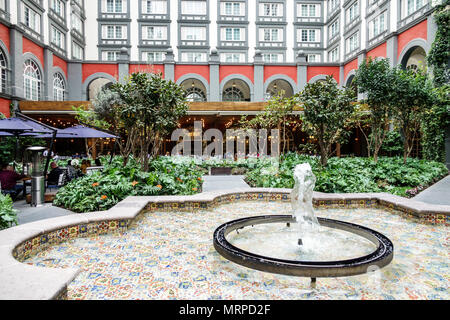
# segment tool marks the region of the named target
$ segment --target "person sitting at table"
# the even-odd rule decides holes
[[[22,179],[26,177],[25,175],[21,175],[15,172],[13,169],[9,168],[8,164],[2,164],[1,166],[0,177],[1,189],[3,193],[7,193],[11,194],[13,198],[14,198],[23,191],[24,186],[19,184],[17,184],[17,181]]]
[[[86,174],[86,170],[88,166],[87,165],[87,160],[83,159],[81,163],[81,169],[80,167],[82,174]]]
[[[59,180],[59,176],[63,173],[64,173],[64,170],[60,168],[59,167],[56,162],[51,162],[51,164],[50,165],[52,170],[50,172],[47,176],[47,185],[58,185]]]
[[[95,166],[100,167],[102,166],[101,162],[99,158],[96,158],[95,161]]]

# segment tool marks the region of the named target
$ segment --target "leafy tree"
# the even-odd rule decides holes
[[[350,89],[339,89],[337,84],[331,76],[328,76],[325,81],[318,81],[314,83],[308,83],[302,92],[297,95],[298,100],[303,106],[304,112],[301,117],[303,130],[317,139],[319,146],[322,166],[326,166],[329,158],[333,153],[331,148],[333,144],[344,142],[349,135],[348,125],[350,116],[353,112],[353,106],[352,102],[354,95]]]
[[[391,88],[389,96],[389,100],[393,113],[393,117],[397,123],[403,138],[403,158],[405,163],[411,152],[413,147],[413,142],[419,133],[420,125],[420,120],[426,109],[433,104],[433,89],[432,84],[429,80],[426,73],[421,70],[411,71],[413,70],[405,70],[400,67],[392,69],[392,75],[390,84]]]
[[[185,97],[185,93],[182,87],[169,80],[164,80],[160,74],[133,73],[130,77],[127,83],[122,84],[120,83],[112,85],[111,90],[117,93],[122,103],[118,111],[118,116],[120,121],[120,125],[127,130],[128,136],[128,142],[132,152],[141,163],[145,172],[148,168],[148,162],[149,158],[157,155],[161,146],[162,139],[177,127],[178,120],[187,113],[188,107]]]
[[[373,60],[370,58],[365,59],[356,72],[354,80],[358,88],[358,92],[364,94],[366,98],[361,102],[365,105],[358,114],[361,118],[364,127],[370,128],[370,134],[364,133],[368,148],[368,156],[373,156],[375,164],[378,160],[378,154],[389,128],[389,124],[391,113],[390,95],[391,89],[392,73],[387,59],[379,59]]]
[[[264,129],[268,130],[276,128],[280,131],[283,139],[283,144],[281,149],[281,153],[285,153],[287,141],[287,127],[290,126],[293,121],[292,111],[294,111],[297,101],[292,97],[284,97],[284,91],[280,91],[269,100],[263,112],[258,114],[253,119],[247,120],[247,116],[243,116],[239,123],[243,127],[249,129]]]

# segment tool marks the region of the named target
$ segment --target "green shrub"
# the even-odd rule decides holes
[[[17,218],[16,211],[13,207],[13,202],[10,196],[8,195],[4,195],[0,193],[0,230],[5,229],[18,224]]]
[[[76,212],[87,212],[107,210],[122,200],[129,196],[170,195],[191,195],[201,191],[203,170],[197,166],[193,160],[171,158],[163,157],[150,161],[149,166],[149,172],[141,171],[138,163],[132,159],[123,167],[123,160],[117,156],[110,165],[106,165],[104,170],[72,181],[58,191],[54,200],[54,204]]]
[[[448,174],[448,171],[444,164],[437,162],[408,158],[405,165],[402,157],[380,157],[377,164],[371,158],[330,158],[327,167],[321,167],[318,157],[294,154],[287,154],[282,157],[280,162],[261,166],[247,172],[246,180],[252,187],[292,188],[294,184],[292,171],[296,165],[305,162],[309,163],[317,179],[315,191],[331,193],[387,192],[403,196],[408,196],[407,190],[420,186],[427,186]]]

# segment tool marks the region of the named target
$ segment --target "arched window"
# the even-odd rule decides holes
[[[191,87],[186,90],[186,97],[187,101],[192,102],[201,102],[206,101],[206,97],[203,91],[199,88],[195,87]]]
[[[39,69],[36,63],[29,59],[24,62],[24,95],[27,100],[36,100],[34,101],[40,100],[41,94],[41,74]]]
[[[64,101],[65,99],[65,83],[63,78],[61,74],[60,73],[56,73],[54,76],[53,85],[53,95],[54,101]]]
[[[232,86],[224,90],[223,95],[223,101],[232,101],[236,102],[240,101],[244,101],[244,96],[240,89],[234,86]]]
[[[0,50],[0,92],[6,92],[7,74],[7,65],[4,53]]]

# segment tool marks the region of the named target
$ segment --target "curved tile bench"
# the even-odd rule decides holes
[[[50,245],[62,242],[73,238],[105,233],[126,231],[130,222],[141,212],[151,210],[174,210],[191,211],[210,208],[222,204],[235,201],[290,201],[290,189],[251,188],[253,189],[237,189],[203,193],[191,196],[166,196],[128,197],[107,211],[77,214],[34,222],[10,228],[0,232],[0,299],[25,299],[29,300],[48,299],[65,299],[67,295],[67,285],[79,275],[80,269],[66,269],[46,268],[28,265],[20,262],[29,256]],[[450,206],[432,205],[384,193],[346,194],[327,194],[315,192],[313,201],[316,207],[344,208],[380,206],[385,209],[425,223],[450,225]]]

